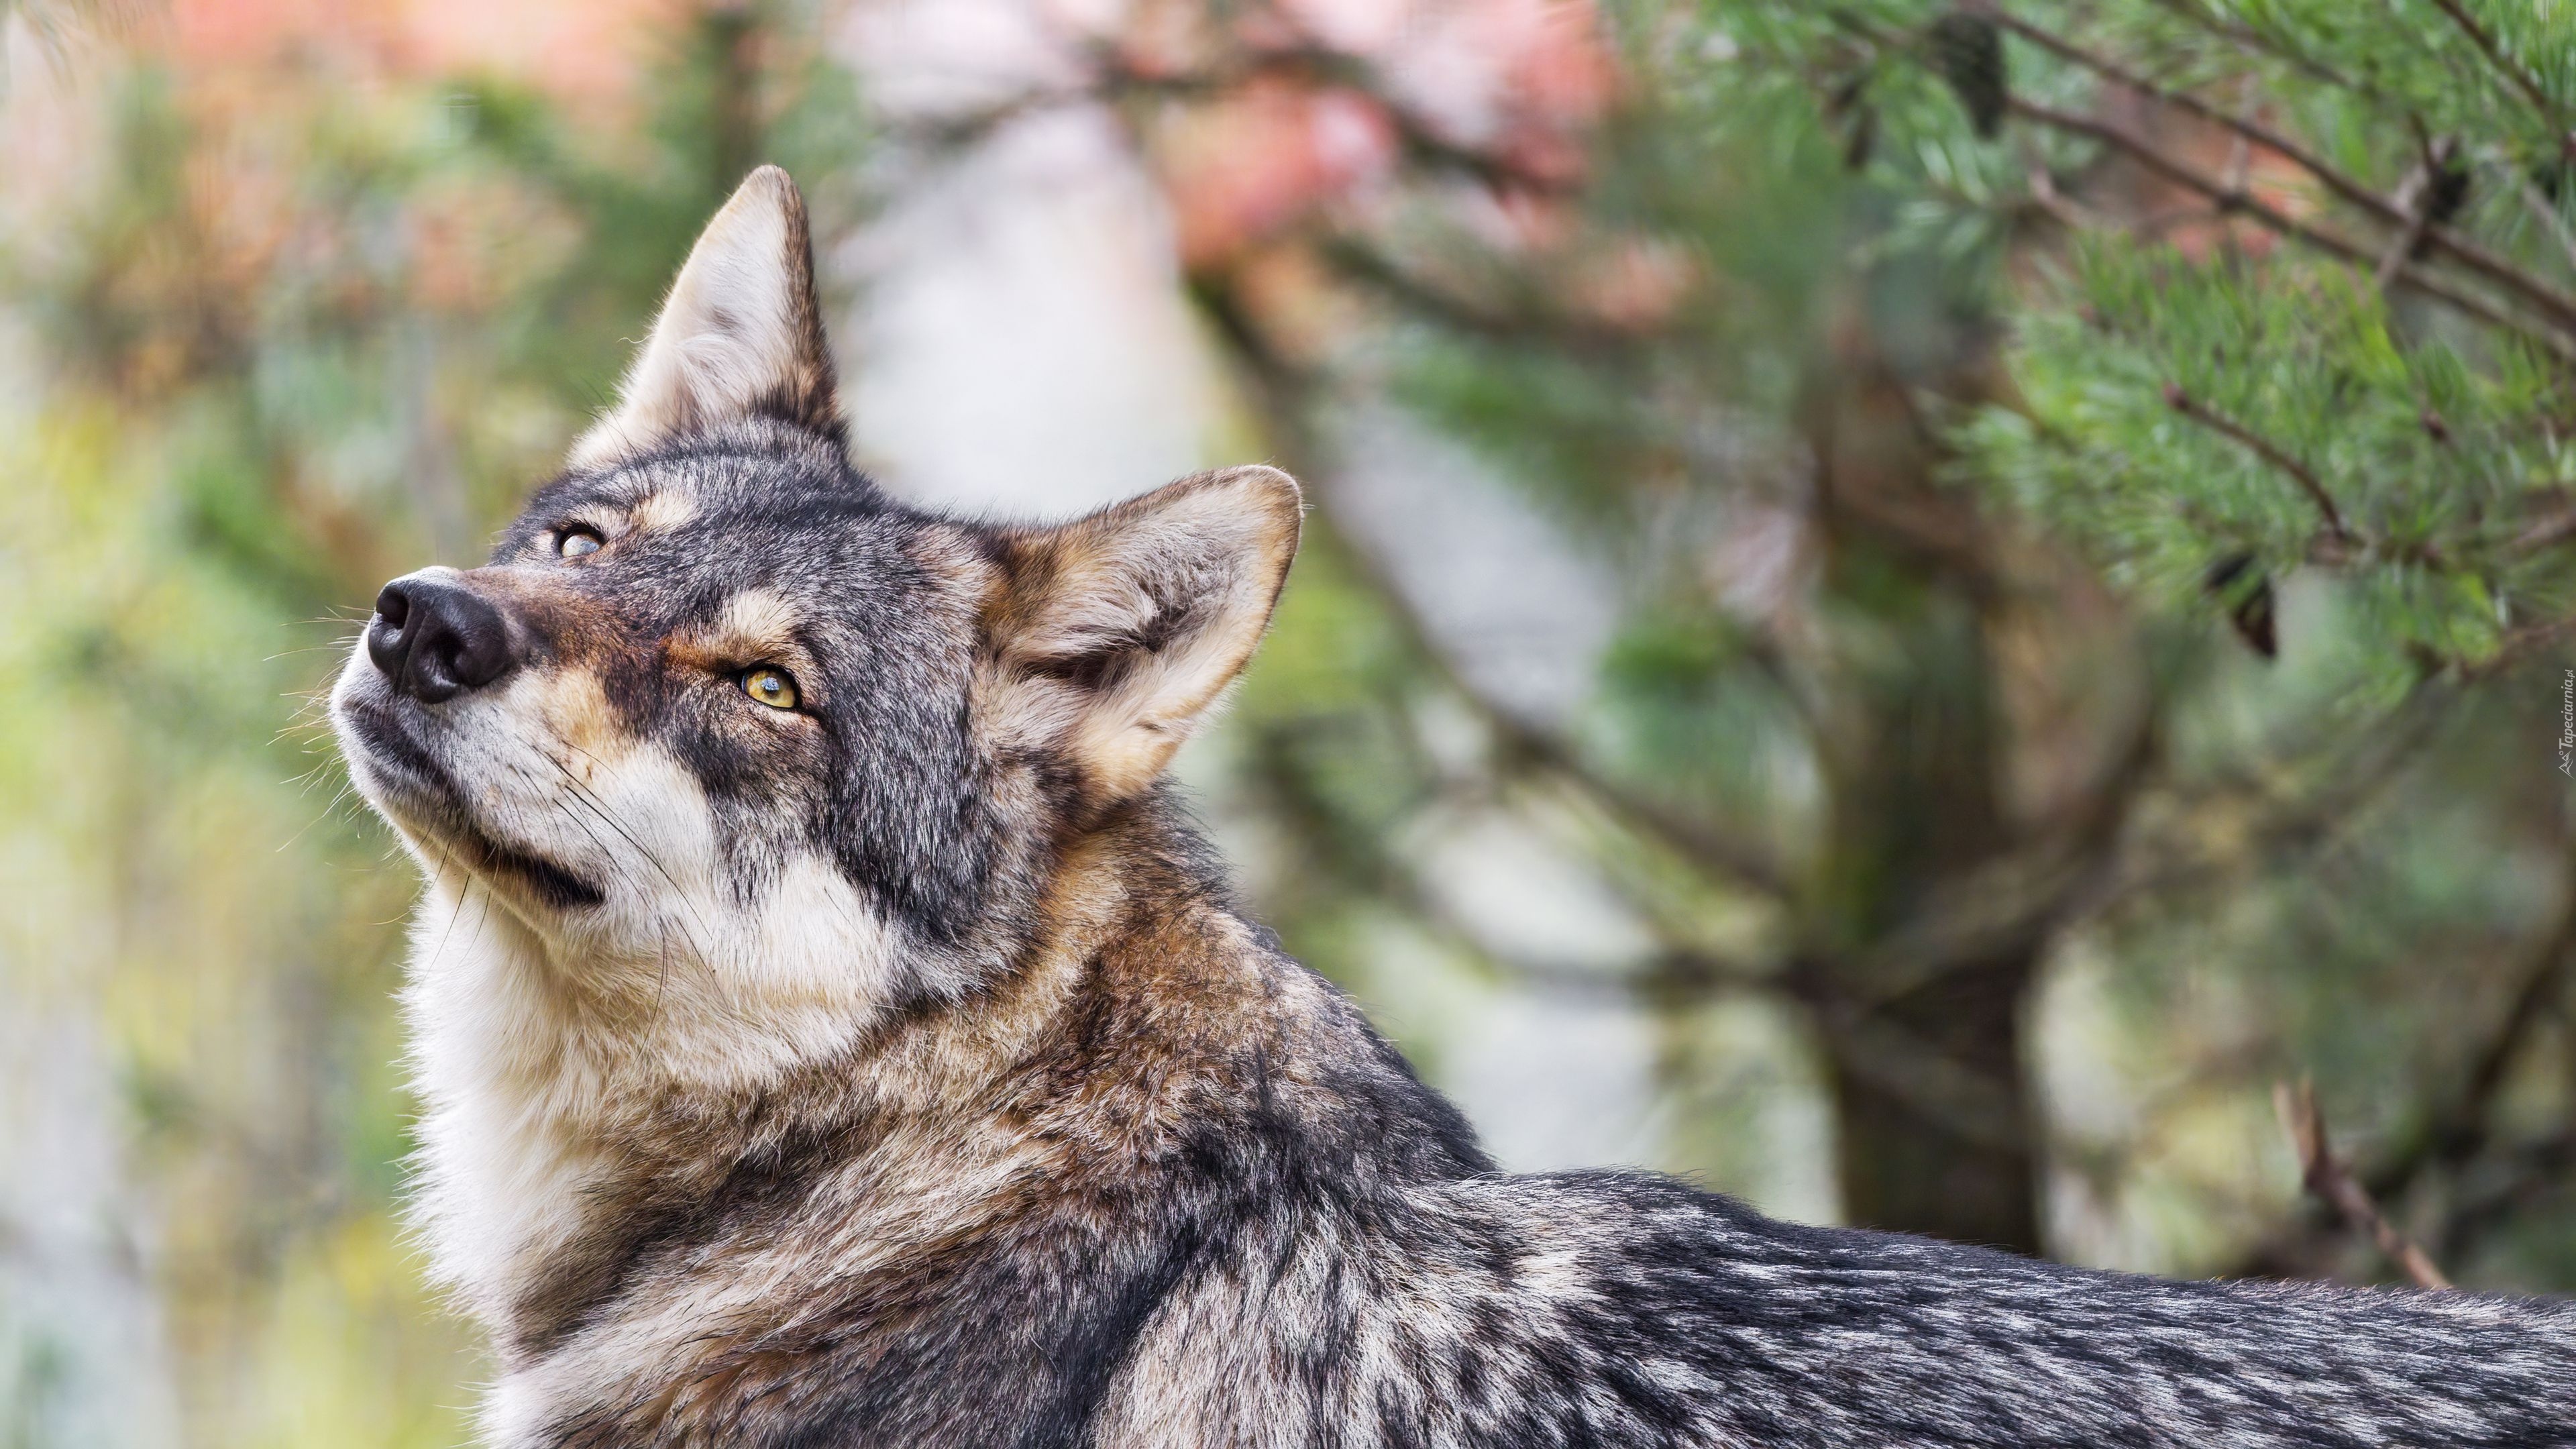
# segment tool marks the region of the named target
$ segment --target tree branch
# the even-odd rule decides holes
[[[2487,1112],[2513,1063],[2538,1030],[2548,1008],[2564,989],[2570,967],[2576,965],[2576,841],[2568,847],[2557,923],[2531,953],[2513,997],[2495,1029],[2474,1058],[2462,1086],[2445,1110],[2401,1151],[2367,1175],[2366,1187],[2377,1196],[2392,1197],[2406,1190],[2428,1166],[2455,1166],[2474,1157],[2486,1146],[2489,1135]]]
[[[1785,899],[1793,889],[1783,866],[1764,847],[1682,813],[1597,771],[1566,742],[1478,692],[1437,645],[1410,600],[1364,547],[1348,550],[1354,564],[1422,659],[1493,729],[1508,756],[1539,765],[1571,781],[1644,836],[1658,842],[1700,868],[1770,897]],[[1309,383],[1302,371],[1275,350],[1220,286],[1202,285],[1199,298],[1265,398],[1264,410],[1279,426],[1302,432],[1294,423]],[[1318,508],[1329,508],[1329,499],[1319,499]]]
[[[1613,970],[1501,951],[1489,942],[1398,853],[1387,850],[1372,833],[1354,830],[1313,787],[1286,746],[1286,732],[1275,728],[1256,732],[1251,756],[1253,777],[1268,791],[1290,831],[1312,852],[1317,868],[1362,895],[1386,902],[1456,951],[1530,987],[1564,996],[1595,996],[1663,1002],[1701,999],[1722,992],[1778,989],[1781,981],[1762,963],[1725,956],[1666,938],[1652,957],[1629,969]]]
[[[2295,1090],[2287,1083],[2275,1084],[2275,1109],[2300,1161],[2306,1189],[2334,1208],[2350,1227],[2369,1236],[2384,1255],[2399,1265],[2414,1284],[2427,1289],[2448,1289],[2453,1285],[2425,1252],[2385,1219],[2369,1192],[2353,1177],[2348,1164],[2333,1152],[2312,1083],[2302,1082]]]
[[[2317,509],[2328,533],[2340,540],[2351,541],[2357,539],[2321,480],[2308,466],[2248,427],[2194,400],[2180,385],[2168,382],[2164,389],[2164,400],[2174,412],[2233,441],[2294,481]]]
[[[2542,551],[2576,537],[2576,508],[2569,508],[2542,518],[2529,525],[2505,544],[2504,551],[2508,556],[2518,558]]]
[[[1516,163],[1508,156],[1452,140],[1430,116],[1399,101],[1397,89],[1383,83],[1364,59],[1315,41],[1246,48],[1200,70],[1168,74],[1140,70],[1110,45],[1088,47],[1089,75],[1076,84],[1029,91],[989,106],[905,129],[907,135],[935,150],[954,150],[979,142],[1006,123],[1026,115],[1085,103],[1112,104],[1132,98],[1188,102],[1215,98],[1263,79],[1289,80],[1316,89],[1348,86],[1377,103],[1404,161],[1431,170],[1465,175],[1492,189],[1559,195],[1571,188],[1570,178]]]
[[[2248,215],[2267,229],[2369,271],[2376,259],[2352,242],[2290,216],[2240,188],[2211,177],[2126,130],[2100,118],[2052,107],[2015,93],[2006,102],[2010,113],[2046,126],[2100,142],[2131,157],[2159,176],[2209,199],[2222,211]],[[2493,327],[2525,338],[2567,364],[2576,365],[2576,340],[2555,331],[2538,330],[2482,298],[2459,290],[2411,263],[2398,268],[2393,279]],[[1867,21],[1837,12],[1831,18],[1850,33],[1886,51],[1901,51],[1900,42]]]
[[[2556,1194],[2563,1196],[2568,1188],[2572,1167],[2576,1167],[2576,1132],[2565,1132],[2524,1145],[2498,1159],[2499,1180],[2463,1197],[2447,1214],[2439,1240],[2446,1255],[2463,1256],[2482,1238],[2509,1219]]]
[[[2527,173],[2508,159],[2501,159],[2490,150],[2478,157],[2514,192],[2526,211],[2557,245],[2562,256],[2571,269],[2576,269],[2576,236],[2554,205],[2532,182]]]
[[[2093,139],[2126,154],[2165,179],[2208,198],[2223,210],[2246,215],[2267,229],[2368,271],[2377,260],[2370,252],[2341,237],[2298,220],[2244,191],[2233,189],[2118,126],[2098,118],[2052,107],[2015,95],[2008,102],[2012,113],[2041,125]],[[2524,337],[2566,363],[2576,364],[2576,340],[2555,331],[2539,329],[2471,293],[2461,291],[2410,262],[2397,268],[2393,280],[2490,326]]]
[[[1809,1000],[1818,1028],[1836,1041],[1831,1057],[1842,1069],[1901,1100],[1961,1138],[1982,1147],[2014,1153],[2029,1153],[2034,1146],[2031,1127],[2011,1092],[1986,1075],[1955,1060],[1941,1048],[1886,1017],[1831,998],[1811,995]]]
[[[2158,6],[2204,31],[2269,56],[2315,79],[2374,101],[2385,101],[2378,90],[2306,55],[2288,49],[2278,41],[2250,27],[2210,13],[2194,0],[2151,0]]]
[[[2459,674],[2464,681],[2478,681],[2498,676],[2520,666],[2534,654],[2553,647],[2576,631],[2576,614],[2512,630],[2504,636],[2495,653],[2485,660],[2459,666]]]
[[[2406,214],[2407,222],[2389,243],[2374,274],[2374,285],[2385,293],[2401,264],[2424,254],[2430,231],[2438,225],[2432,215],[2441,171],[2453,158],[2452,143],[2447,138],[2428,147],[2423,158],[2397,187],[2395,205]]]
[[[2456,0],[2432,0],[2473,43],[2491,65],[2531,102],[2544,121],[2554,127],[2558,125],[2558,108],[2532,73],[2503,51],[2493,36]]]
[[[1501,342],[1520,342],[1543,338],[1563,350],[1613,357],[1636,352],[1642,335],[1559,309],[1505,309],[1465,296],[1417,276],[1380,249],[1347,234],[1323,237],[1316,251],[1335,272],[1404,309],[1474,337]]]
[[[2415,1130],[2381,1163],[2358,1176],[2361,1191],[2374,1200],[2392,1200],[2408,1192],[2429,1169],[2456,1169],[2486,1152],[2492,1132],[2488,1112],[2513,1064],[2536,1035],[2550,1007],[2566,989],[2571,970],[2576,970],[2576,841],[2570,841],[2557,920],[2533,950],[2509,1005],[2470,1063],[2460,1087],[2432,1119]],[[2298,1258],[2300,1241],[2315,1238],[2317,1223],[2278,1232],[2247,1257],[2246,1268],[2257,1272]],[[2457,1246],[2456,1217],[2443,1240]]]
[[[2464,235],[2395,204],[2284,133],[2243,116],[2226,112],[2188,93],[2161,88],[2139,73],[2041,28],[2008,15],[1999,15],[1996,23],[2034,45],[2151,100],[2229,130],[2243,140],[2278,154],[2315,178],[2336,196],[2457,260],[2498,285],[2541,308],[2565,326],[2576,326],[2576,296],[2570,296]],[[2227,193],[2242,193],[2241,181],[2224,186]]]

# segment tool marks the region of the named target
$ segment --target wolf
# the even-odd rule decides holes
[[[958,521],[897,503],[848,462],[800,195],[782,171],[761,169],[712,220],[683,267],[615,402],[478,569],[428,568],[387,583],[330,699],[351,774],[426,876],[404,1000],[422,1116],[415,1213],[433,1275],[488,1333],[498,1368],[480,1423],[493,1446],[1704,1446],[2576,1446],[2576,1306],[2499,1297],[2117,1276],[1897,1235],[1788,1225],[1669,1178],[1620,1170],[1508,1176],[1354,1005],[1249,919],[1160,776],[1256,649],[1298,546],[1300,489],[1263,465],[1206,473],[1055,527]]]

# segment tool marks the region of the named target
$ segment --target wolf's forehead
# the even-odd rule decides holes
[[[709,450],[649,456],[611,469],[561,478],[540,493],[496,552],[496,562],[526,563],[567,602],[583,598],[630,646],[686,632],[739,653],[801,639],[814,649],[836,654],[854,638],[910,637],[917,615],[956,612],[933,601],[975,594],[984,576],[973,533],[907,511],[829,455]],[[557,558],[566,530],[600,533],[603,547],[567,566]]]
[[[601,528],[630,555],[647,549],[664,568],[695,562],[710,570],[738,573],[745,568],[814,572],[862,564],[902,549],[903,517],[866,494],[844,487],[799,486],[793,481],[760,477],[754,468],[738,464],[733,467],[690,466],[640,469],[549,491],[538,498],[523,519],[522,530],[531,535],[570,524]]]
[[[674,659],[717,663],[764,659],[786,660],[798,655],[816,620],[810,607],[786,591],[767,585],[754,585],[720,597],[712,607],[675,621],[668,644]]]
[[[890,511],[873,486],[826,455],[717,447],[648,455],[595,472],[570,474],[541,491],[532,504],[531,515],[574,507],[610,508],[629,515],[636,526],[672,529],[717,518],[729,524],[789,523],[829,516],[841,522]]]
[[[641,533],[668,533],[687,525],[700,515],[700,506],[692,491],[684,488],[657,488],[645,492],[625,507],[629,526]]]

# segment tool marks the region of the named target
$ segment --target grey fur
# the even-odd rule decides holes
[[[428,1110],[422,1218],[437,1270],[490,1331],[501,1366],[487,1433],[506,1446],[1174,1445],[1617,1446],[2539,1446],[2576,1444],[2576,1307],[2492,1296],[2130,1278],[1905,1237],[1789,1226],[1666,1178],[1617,1171],[1508,1177],[1345,997],[1252,926],[1153,774],[1258,637],[1295,539],[1294,485],[1267,469],[1204,476],[1063,529],[991,528],[900,508],[846,466],[813,356],[810,295],[736,332],[778,337],[783,387],[764,390],[748,343],[704,395],[770,400],[733,417],[635,405],[502,541],[489,568],[435,577],[507,619],[507,670],[455,697],[418,698],[360,652],[333,700],[354,772],[432,879],[410,1001]],[[794,192],[773,174],[732,211],[734,237],[789,238],[801,294],[803,230],[756,211]],[[808,697],[781,713],[745,699],[744,670],[793,662]]]

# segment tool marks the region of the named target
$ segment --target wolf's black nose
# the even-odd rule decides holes
[[[428,704],[482,687],[507,674],[516,662],[510,628],[499,610],[463,585],[436,574],[415,574],[391,582],[380,591],[366,636],[368,655],[397,690]]]

